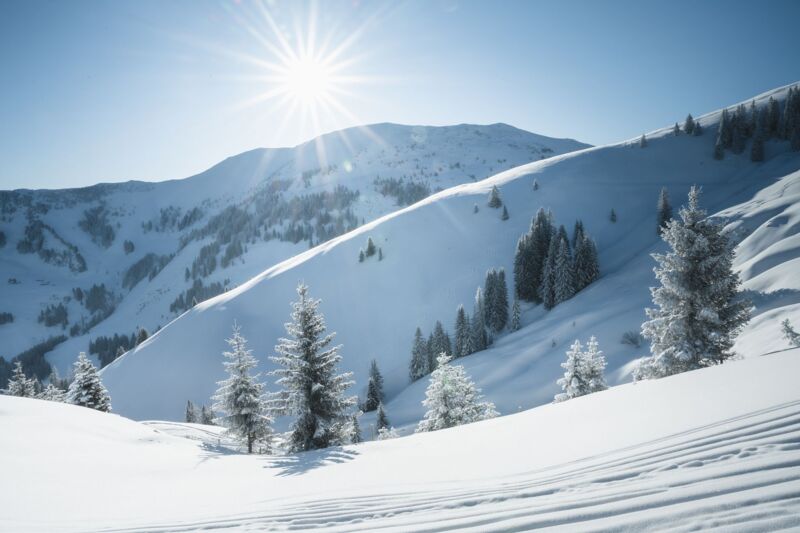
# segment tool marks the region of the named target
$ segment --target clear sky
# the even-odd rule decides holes
[[[172,179],[190,176],[229,156],[256,147],[292,146],[322,133],[358,124],[385,122],[433,125],[504,122],[538,133],[599,144],[625,139],[684,118],[687,112],[699,114],[800,79],[799,29],[800,1],[521,1],[433,0],[380,2],[352,0],[306,4],[296,1],[215,0],[58,1],[0,0],[0,189],[83,186],[101,181]]]

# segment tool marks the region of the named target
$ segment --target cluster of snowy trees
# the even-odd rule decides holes
[[[43,388],[38,379],[26,377],[21,362],[17,361],[12,375],[8,382],[5,393],[12,396],[41,399],[51,401],[65,402],[105,412],[111,412],[111,404],[110,397],[101,380],[96,368],[86,356],[85,352],[80,352],[77,360],[74,365],[73,374],[71,381],[58,378],[56,373],[51,374],[48,385]]]
[[[556,395],[553,401],[560,402],[588,394],[601,391],[607,388],[604,376],[606,362],[603,353],[599,348],[599,344],[593,335],[587,343],[585,350],[580,341],[576,339],[567,352],[566,361],[561,364],[565,371],[564,376],[557,381],[563,392]]]
[[[781,323],[781,328],[784,338],[789,342],[790,346],[800,348],[800,333],[797,333],[792,326],[788,318]]]
[[[679,211],[679,219],[668,220],[660,233],[670,249],[666,254],[652,254],[657,264],[654,270],[660,285],[651,289],[653,301],[656,307],[646,310],[649,320],[642,325],[642,335],[651,342],[651,356],[643,360],[634,373],[635,380],[661,377],[722,363],[733,356],[731,349],[736,336],[750,318],[750,303],[739,297],[739,276],[733,271],[734,245],[723,232],[721,226],[706,217],[706,213],[699,205],[700,189],[692,186],[688,198],[688,204]]]
[[[515,296],[520,300],[542,303],[547,310],[566,300],[599,278],[599,266],[596,245],[585,231],[581,220],[576,221],[571,241],[563,224],[556,230],[552,213],[540,208],[532,220],[530,230],[520,237],[517,245],[514,263]]]
[[[286,324],[287,337],[280,339],[275,348],[277,355],[271,358],[279,367],[270,374],[277,377],[278,392],[266,394],[259,374],[252,372],[257,363],[238,327],[234,327],[233,336],[227,341],[231,349],[224,353],[226,360],[224,365],[229,377],[218,383],[219,387],[214,397],[215,422],[227,428],[228,433],[242,442],[251,454],[258,444],[259,451],[270,451],[273,434],[270,424],[275,416],[288,416],[293,418],[285,443],[287,451],[294,452],[311,450],[349,442],[354,432],[353,421],[357,424],[357,419],[351,412],[357,398],[344,395],[352,383],[349,373],[337,373],[337,367],[341,359],[338,346],[331,346],[334,334],[327,334],[324,318],[318,309],[320,301],[309,297],[307,286],[300,284],[297,289],[299,300],[292,304],[291,322]]]
[[[715,159],[722,159],[727,148],[737,155],[745,151],[747,140],[753,139],[750,149],[751,161],[764,161],[764,142],[771,139],[790,141],[792,150],[800,150],[800,87],[791,87],[782,107],[772,96],[763,106],[757,106],[753,100],[749,107],[741,103],[732,113],[727,109],[723,110],[720,118],[714,152]]]
[[[382,248],[376,247],[372,238],[373,237],[368,237],[367,243],[365,248],[359,251],[359,262],[364,262],[364,260],[376,255],[377,254],[379,261],[383,260],[383,255]]]
[[[214,425],[214,417],[212,411],[204,403],[199,409],[192,401],[187,401],[187,405],[186,407],[184,421],[188,423],[195,423],[207,425]]]
[[[492,269],[487,272],[483,290],[477,287],[472,314],[467,313],[463,305],[457,308],[453,340],[438,320],[434,329],[426,341],[423,336],[421,329],[417,328],[414,337],[409,368],[409,378],[414,381],[436,370],[440,353],[444,353],[454,358],[462,357],[488,348],[493,342],[494,335],[501,332],[510,326],[511,331],[519,328],[519,304],[515,301],[510,324],[507,282],[504,269]]]

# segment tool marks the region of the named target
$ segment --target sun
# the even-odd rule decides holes
[[[309,57],[293,59],[285,65],[285,72],[278,81],[287,95],[307,105],[314,105],[319,104],[331,98],[331,94],[334,88],[335,80],[331,67],[323,61]]]

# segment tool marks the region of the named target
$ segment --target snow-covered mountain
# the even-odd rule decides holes
[[[771,531],[797,529],[800,525],[800,392],[795,381],[800,369],[800,348],[783,353],[756,357],[658,380],[624,385],[596,394],[474,424],[392,440],[371,442],[287,456],[235,455],[218,446],[217,428],[186,424],[143,424],[81,407],[38,400],[0,396],[0,457],[7,458],[0,481],[3,506],[0,531],[91,531],[306,530],[339,531],[618,531],[666,530]]]
[[[321,308],[342,346],[343,369],[354,372],[357,393],[363,394],[370,359],[376,359],[386,381],[388,415],[395,426],[414,424],[423,414],[421,403],[427,378],[409,385],[407,370],[414,331],[419,326],[427,336],[438,319],[451,331],[459,303],[470,309],[475,291],[489,268],[503,267],[510,275],[517,241],[540,206],[552,210],[557,224],[570,228],[579,218],[599,248],[601,279],[549,312],[538,306],[523,306],[522,330],[496,337],[493,347],[460,360],[503,415],[551,401],[566,347],[574,340],[596,335],[609,362],[610,383],[629,381],[632,361],[647,353],[647,346],[635,347],[619,342],[624,332],[639,330],[654,282],[650,253],[663,248],[656,230],[656,203],[660,189],[666,186],[676,207],[682,203],[691,184],[703,186],[702,206],[725,219],[739,241],[737,267],[755,305],[754,317],[737,342],[736,350],[749,357],[785,347],[778,333],[779,318],[786,316],[800,322],[800,286],[796,275],[800,248],[797,233],[800,198],[800,156],[784,141],[767,141],[765,162],[751,162],[749,150],[737,155],[728,150],[721,161],[712,157],[721,110],[699,117],[703,136],[675,135],[671,127],[647,133],[645,147],[636,139],[555,157],[502,172],[486,180],[452,187],[271,267],[227,293],[197,305],[105,369],[103,376],[117,412],[135,418],[180,419],[187,400],[206,404],[222,374],[221,354],[233,323],[238,322],[265,371],[273,368],[268,358],[283,331],[298,282],[309,284],[312,296],[323,299]],[[497,185],[510,217],[504,221],[500,210],[487,207],[487,194]],[[384,259],[371,258],[359,263],[359,253],[370,237],[382,251]],[[765,106],[770,97],[782,102],[789,88],[780,88],[755,98],[756,107]],[[617,221],[609,220],[613,208]]]
[[[319,243],[439,190],[485,178],[502,170],[588,146],[572,140],[547,138],[502,124],[483,126],[422,127],[381,124],[331,133],[294,148],[253,150],[228,159],[201,174],[186,179],[157,183],[102,184],[84,189],[0,192],[0,309],[0,354],[7,361],[26,350],[25,367],[44,376],[47,372],[44,353],[63,375],[79,351],[89,351],[105,363],[128,348],[139,327],[153,332],[196,303],[245,282],[268,267]],[[5,381],[8,364],[0,368],[0,381]]]

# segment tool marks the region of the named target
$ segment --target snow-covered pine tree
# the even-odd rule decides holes
[[[616,213],[614,209],[612,208],[610,212],[609,218],[610,222],[615,223],[616,223],[618,218]]]
[[[532,286],[531,257],[533,252],[530,239],[530,235],[526,233],[519,237],[515,251],[513,272],[514,276],[515,296],[518,298],[532,301],[537,293]]]
[[[560,240],[554,268],[554,290],[555,306],[571,298],[575,293],[575,276],[573,260],[570,252],[568,240],[562,237]]]
[[[472,347],[475,352],[485,350],[489,344],[485,321],[485,312],[484,308],[485,304],[482,292],[480,287],[477,288],[474,302],[473,313],[471,320],[472,334]]]
[[[673,131],[673,135],[676,136],[680,135],[681,131],[679,126],[677,122],[674,125]]]
[[[223,365],[229,377],[218,383],[218,389],[212,398],[215,402],[212,408],[218,414],[216,422],[226,428],[226,432],[246,446],[248,453],[252,453],[256,442],[265,442],[268,447],[271,436],[271,420],[267,413],[265,402],[263,396],[263,385],[259,380],[260,374],[251,372],[259,364],[247,346],[247,341],[242,335],[238,325],[234,325],[231,338],[225,340],[231,349],[222,353],[225,358]]]
[[[370,257],[376,254],[376,247],[371,237],[368,237],[367,246],[366,245],[365,255],[366,257]]]
[[[505,271],[503,268],[499,268],[496,273],[495,282],[494,307],[494,319],[493,328],[495,332],[500,332],[505,328],[508,322],[509,313],[508,304],[508,290],[506,280]]]
[[[790,345],[796,347],[800,347],[800,333],[797,333],[792,326],[788,318],[782,322],[782,331],[784,338],[788,341]]]
[[[463,305],[459,305],[456,318],[454,330],[454,357],[462,357],[472,352],[467,351],[471,348],[471,334],[469,322],[469,319]]]
[[[503,204],[500,195],[499,190],[497,186],[493,186],[490,193],[487,205],[492,208],[500,208]]]
[[[376,421],[376,429],[378,430],[389,427],[390,423],[386,414],[385,409],[382,402],[377,406]]]
[[[688,114],[685,120],[683,129],[685,133],[690,135],[693,134],[694,130],[695,122],[691,114]]]
[[[484,315],[484,319],[487,329],[493,330],[496,319],[496,310],[495,306],[497,301],[496,295],[497,289],[497,271],[493,268],[486,271],[483,294]],[[442,350],[436,350],[437,355]]]
[[[187,403],[185,411],[185,422],[190,423],[197,423],[198,419],[196,409],[194,404],[189,400]]]
[[[639,141],[639,146],[640,148],[644,148],[648,146],[648,142],[645,134],[642,134]]]
[[[375,384],[374,389],[375,389],[374,398],[378,403],[384,401],[384,393],[383,389],[384,383],[384,379],[378,368],[377,362],[374,358],[370,364],[369,375],[369,379]]]
[[[734,248],[720,226],[706,218],[706,213],[699,206],[700,188],[691,187],[688,204],[679,211],[680,218],[669,222],[661,236],[671,249],[667,254],[653,254],[657,264],[654,270],[660,286],[651,289],[653,301],[657,307],[645,310],[650,320],[642,324],[642,333],[651,343],[651,356],[639,376],[660,377],[721,363],[732,356],[731,350],[736,336],[750,318],[749,303],[738,299],[740,280],[732,268]]]
[[[204,425],[214,425],[214,419],[213,414],[209,408],[205,405],[202,405],[200,413],[200,418],[198,422]]]
[[[281,338],[275,349],[278,355],[271,358],[280,368],[271,373],[279,377],[276,382],[282,390],[274,396],[270,403],[276,414],[296,417],[291,425],[288,446],[291,451],[304,451],[326,447],[347,441],[346,422],[349,417],[347,413],[356,402],[355,397],[344,397],[345,392],[352,384],[350,373],[336,374],[337,366],[341,359],[338,346],[329,347],[335,334],[324,335],[326,328],[324,318],[318,310],[320,301],[308,297],[308,287],[301,283],[297,288],[299,300],[292,304],[291,322],[285,325],[289,338]]]
[[[49,401],[60,402],[66,402],[66,392],[63,390],[57,387],[52,383],[49,383],[38,397],[43,400]]]
[[[504,221],[509,219],[510,217],[506,206],[504,204],[503,209],[501,216],[501,220],[503,220]]]
[[[438,367],[432,374],[430,383],[426,391],[426,398],[422,403],[428,410],[418,425],[416,432],[433,431],[479,421],[498,416],[493,403],[483,401],[479,390],[465,372],[463,366],[452,364],[451,359],[445,354],[441,354],[438,358]]]
[[[595,337],[591,337],[585,352],[580,342],[577,338],[567,352],[567,360],[560,365],[565,369],[564,376],[557,381],[558,385],[562,387],[563,392],[556,395],[554,401],[559,402],[607,389],[604,376],[604,371],[606,363]]]
[[[772,138],[778,135],[780,127],[780,111],[778,102],[772,97],[770,97],[767,104],[766,127],[765,132],[768,138]]]
[[[669,199],[669,195],[666,187],[662,187],[659,195],[657,207],[657,224],[658,222],[657,231],[660,234],[666,226],[667,222],[672,219],[672,208]]]
[[[136,338],[136,343],[137,347],[139,345],[149,338],[149,335],[148,331],[144,328],[139,328]]]
[[[555,264],[558,253],[559,245],[559,240],[555,236],[551,239],[548,252],[547,252],[542,274],[540,286],[538,291],[545,309],[551,309],[556,305],[555,288]]]
[[[352,444],[357,444],[363,441],[362,440],[360,425],[358,419],[361,413],[357,412],[352,415],[351,419],[349,437],[349,442]]]
[[[20,361],[16,361],[10,378],[9,378],[6,391],[7,395],[19,397],[32,398],[36,397],[36,389],[34,379],[28,378],[23,371],[22,364]]]
[[[80,352],[77,361],[74,363],[73,372],[74,377],[67,394],[67,401],[73,404],[94,409],[100,411],[107,412],[111,412],[111,404],[110,397],[100,378],[96,368],[87,357],[85,352]]]
[[[363,262],[365,258],[364,252],[365,251],[361,250],[359,252],[359,262]]]
[[[585,233],[582,238],[577,244],[575,250],[574,262],[575,278],[575,292],[578,292],[598,279],[599,275],[599,267],[596,247],[593,240]]]
[[[417,327],[415,334],[411,354],[411,360],[409,366],[409,377],[412,382],[426,375],[430,372],[429,363],[428,347],[426,342],[419,327]]]
[[[377,440],[387,440],[392,439],[400,437],[398,433],[393,427],[385,427],[379,429],[377,433]]]
[[[695,121],[693,132],[693,136],[701,136],[703,132],[703,129],[699,121]]]
[[[521,323],[520,308],[519,299],[515,297],[513,302],[512,309],[510,328],[511,332],[518,331],[521,327]]]
[[[573,233],[571,241],[571,245],[574,251],[578,244],[583,238],[585,234],[585,231],[583,223],[580,219],[577,219],[574,226]]]
[[[434,328],[433,336],[432,353],[439,353],[444,352],[448,354],[452,354],[452,346],[450,336],[445,330],[441,322],[437,321]]]

